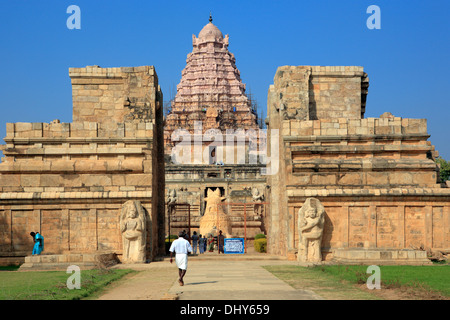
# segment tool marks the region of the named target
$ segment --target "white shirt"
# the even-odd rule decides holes
[[[192,248],[189,242],[183,238],[181,237],[180,236],[177,240],[173,241],[169,250],[171,252],[186,254],[189,252],[192,252]]]

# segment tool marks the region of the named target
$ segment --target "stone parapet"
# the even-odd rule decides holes
[[[364,74],[364,68],[361,66],[310,66],[311,71],[313,76],[315,75],[322,76],[320,75],[339,76],[344,77],[359,76],[363,76]]]
[[[110,139],[113,138],[153,138],[154,122],[150,118],[149,120],[137,123],[130,122],[122,123],[105,123],[82,121],[67,123],[60,123],[58,120],[50,123],[7,123],[6,128],[6,136],[5,141],[10,143],[19,142],[24,143],[34,141],[39,142],[39,138],[54,139],[54,143],[63,139],[72,139],[76,143],[75,139],[104,138]]]
[[[318,141],[327,139],[330,140],[339,140],[348,141],[390,138],[395,139],[411,137],[409,139],[420,138],[428,138],[426,119],[412,119],[397,117],[389,118],[376,118],[354,119],[342,118],[311,120],[304,120],[294,119],[282,122],[282,133],[285,139],[291,141]]]
[[[31,200],[47,200],[58,199],[62,200],[79,199],[146,199],[144,198],[151,199],[152,197],[152,191],[128,191],[106,192],[18,192],[0,193],[0,200],[20,201]]]
[[[287,189],[286,193],[288,197],[359,197],[401,196],[401,197],[408,196],[415,196],[413,197],[424,196],[435,197],[437,196],[450,197],[450,188],[392,188],[388,189],[376,188],[356,189],[348,188],[338,188],[316,189],[313,188],[303,189],[294,188],[296,189]]]

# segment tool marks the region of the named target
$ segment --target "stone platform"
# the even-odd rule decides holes
[[[67,270],[68,267],[72,265],[77,265],[82,270],[99,268],[112,266],[120,262],[116,255],[114,253],[110,254],[86,253],[80,253],[78,254],[59,254],[39,255],[29,256],[25,257],[25,263],[20,266],[19,271],[28,271]]]
[[[427,252],[421,250],[401,249],[335,249],[331,263],[348,264],[362,264],[367,265],[371,264],[380,265],[431,265],[432,263],[427,257]]]

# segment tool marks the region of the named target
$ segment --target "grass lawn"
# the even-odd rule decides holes
[[[412,266],[380,266],[381,278],[381,290],[368,290],[365,285],[370,274],[366,273],[368,266],[327,265],[312,267],[305,267],[290,265],[282,266],[266,266],[265,268],[279,278],[297,289],[305,289],[314,291],[325,299],[343,300],[395,299],[440,299],[444,296],[450,299],[450,265]]]
[[[351,282],[343,281],[333,275],[322,272],[318,272],[313,268],[290,265],[272,265],[270,266],[264,266],[264,268],[296,289],[305,290],[311,290],[323,298],[331,300],[378,300],[380,298],[370,293],[355,287]]]
[[[108,284],[120,278],[129,273],[134,271],[126,269],[102,270],[81,270],[81,289],[77,289],[69,290],[66,285],[66,281],[72,275],[62,271],[29,271],[25,272],[11,271],[1,271],[6,269],[2,268],[0,271],[0,300],[77,300],[85,298],[102,289]]]
[[[445,296],[450,297],[450,265],[431,265],[429,266],[380,266],[381,278],[381,287],[395,287],[406,286],[411,288],[415,288],[435,291],[440,293]],[[318,266],[312,269],[316,271],[332,275],[340,279],[355,283],[365,283],[370,274],[366,274],[367,266],[345,266],[336,265],[332,266]]]

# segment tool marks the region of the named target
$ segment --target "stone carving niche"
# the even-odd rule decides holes
[[[120,230],[122,235],[123,247],[122,263],[144,263],[146,260],[146,217],[145,210],[139,201],[129,200],[122,206],[120,218]]]
[[[300,236],[298,250],[298,261],[305,262],[311,262],[318,263],[322,261],[321,244],[323,234],[325,209],[319,200],[315,198],[307,198],[303,206],[298,210],[298,230]]]

